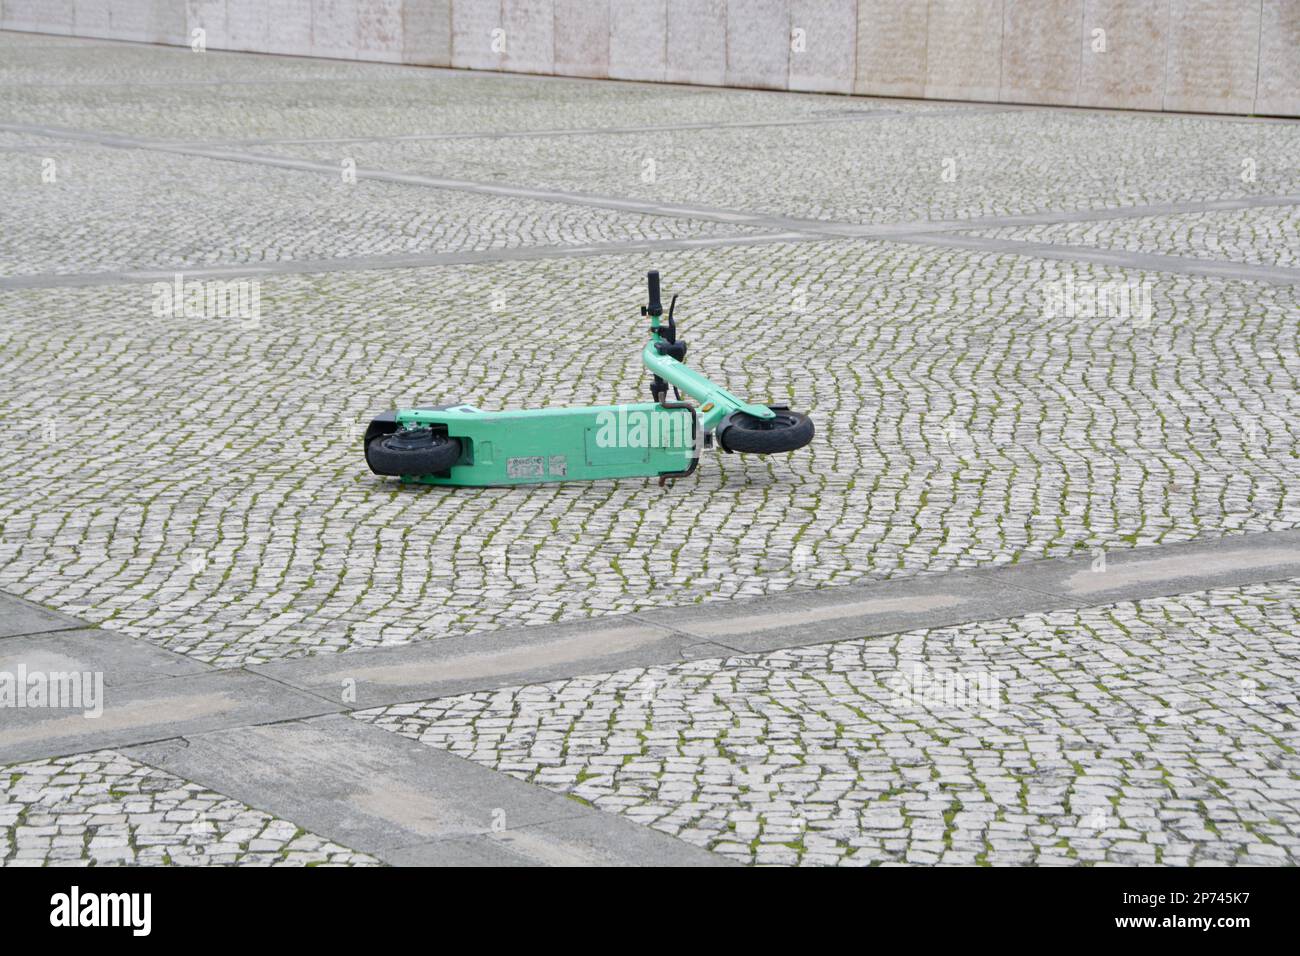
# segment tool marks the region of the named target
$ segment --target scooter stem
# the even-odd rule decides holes
[[[736,411],[742,411],[760,419],[771,419],[775,413],[766,406],[747,403],[701,374],[673,358],[659,353],[657,346],[662,339],[655,330],[642,352],[643,364],[652,372],[698,402],[701,428],[705,431],[712,431],[726,415]]]
[[[747,403],[678,360],[661,352],[659,346],[666,341],[661,330],[662,303],[658,270],[648,272],[648,305],[642,309],[642,314],[650,317],[650,340],[643,349],[642,356],[643,364],[660,379],[700,403],[698,411],[701,430],[711,432],[726,415],[739,411],[764,420],[773,418],[776,414],[766,406]]]

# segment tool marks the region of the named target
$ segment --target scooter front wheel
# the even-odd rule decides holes
[[[462,448],[459,440],[424,427],[399,430],[374,437],[365,444],[366,461],[373,472],[380,475],[399,477],[419,477],[447,472],[460,458]]]
[[[743,412],[734,412],[723,419],[716,428],[717,441],[725,450],[744,453],[765,454],[789,452],[807,445],[813,439],[815,431],[813,423],[806,415],[781,408],[776,408],[772,419],[761,419]]]

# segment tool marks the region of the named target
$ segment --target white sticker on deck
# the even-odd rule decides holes
[[[524,457],[508,458],[506,464],[508,478],[544,477],[544,457]]]

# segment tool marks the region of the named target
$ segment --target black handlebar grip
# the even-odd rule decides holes
[[[660,286],[660,279],[658,270],[648,272],[648,277],[649,302],[647,313],[653,316],[661,316],[663,311],[661,301]]]

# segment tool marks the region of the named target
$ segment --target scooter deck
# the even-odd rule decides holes
[[[470,405],[401,409],[392,414],[398,427],[415,425],[445,428],[447,436],[461,440],[461,457],[446,473],[402,479],[414,483],[459,486],[509,486],[575,480],[594,480],[636,477],[676,477],[691,473],[698,462],[702,437],[695,407],[687,404],[648,402],[618,405],[485,412]]]

